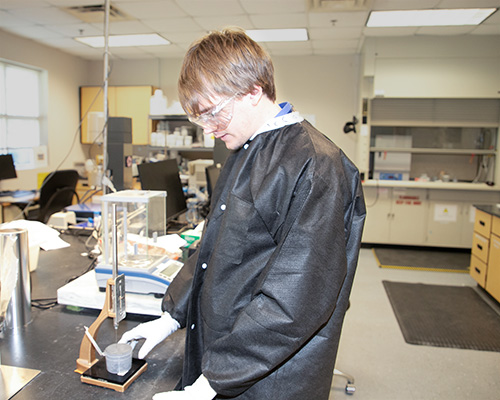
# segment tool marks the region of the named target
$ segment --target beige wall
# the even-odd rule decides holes
[[[351,159],[355,162],[356,140],[356,134],[345,135],[342,130],[345,122],[350,121],[353,115],[357,113],[357,103],[359,64],[359,56],[343,56],[279,57],[274,57],[278,101],[290,101],[298,111],[307,116],[314,116],[316,126],[342,148]],[[168,100],[169,107],[177,98],[177,82],[182,60],[178,59],[165,59],[161,60],[115,60],[111,62],[112,70],[109,81],[109,85],[152,85],[162,89]],[[103,71],[102,62],[91,62],[89,84],[98,85],[102,81]]]
[[[79,123],[79,103],[78,90],[79,86],[85,84],[87,77],[88,62],[54,49],[14,35],[8,34],[0,29],[0,57],[9,60],[47,70],[48,74],[48,167],[41,169],[18,172],[18,179],[2,181],[1,189],[31,189],[37,186],[37,173],[51,171],[56,168],[74,168],[74,161],[81,161],[85,159],[85,155],[81,145],[77,131]],[[78,135],[72,148],[72,144],[75,134]],[[68,155],[65,161],[62,160]]]

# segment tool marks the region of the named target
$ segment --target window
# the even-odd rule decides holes
[[[47,102],[47,72],[38,69],[0,60],[0,153],[12,153],[17,170],[33,169],[47,165],[47,112],[46,108]]]

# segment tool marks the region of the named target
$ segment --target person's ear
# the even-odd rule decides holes
[[[249,94],[248,92],[249,99],[252,105],[257,105],[260,101],[263,96],[263,91],[261,86],[255,85],[251,92]]]

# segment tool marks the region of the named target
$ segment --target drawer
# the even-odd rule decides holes
[[[483,261],[479,260],[476,256],[472,255],[471,254],[470,269],[470,275],[480,286],[484,288],[486,283],[487,267],[487,266]]]
[[[489,239],[486,238],[474,231],[473,235],[472,250],[472,254],[474,255],[482,261],[486,263],[488,262],[489,243]]]
[[[480,210],[476,209],[475,218],[474,231],[488,238],[490,236],[491,228],[492,218],[491,214],[489,214]]]
[[[493,216],[492,221],[492,225],[491,232],[497,235],[498,236],[500,236],[500,218],[495,216]]]
[[[490,241],[489,261],[486,279],[486,284],[485,288],[488,293],[493,296],[496,300],[500,302],[500,237],[492,234]]]

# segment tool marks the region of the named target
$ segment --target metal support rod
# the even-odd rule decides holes
[[[112,204],[112,238],[113,246],[112,269],[112,277],[114,281],[118,275],[118,240],[117,219],[116,212],[117,208],[117,204]]]
[[[104,50],[104,84],[103,89],[104,111],[104,122],[103,137],[103,176],[108,176],[108,120],[109,116],[108,107],[108,83],[109,73],[108,75],[109,67],[108,49],[109,29],[109,24],[110,4],[110,0],[105,0],[104,32],[104,39],[105,43]],[[101,183],[102,190],[104,195],[108,192],[107,185]]]

